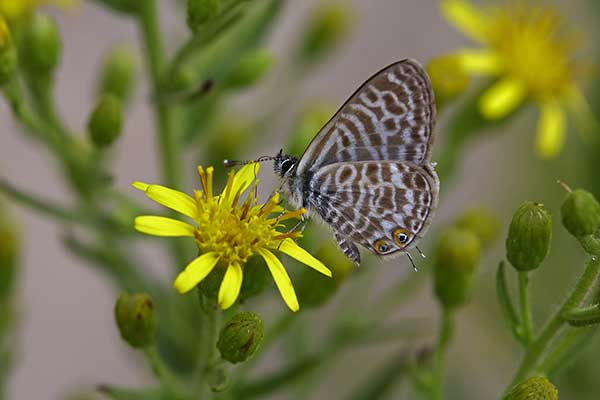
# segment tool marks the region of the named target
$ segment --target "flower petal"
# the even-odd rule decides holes
[[[206,277],[213,269],[219,259],[218,253],[214,252],[209,252],[198,257],[188,264],[185,268],[176,278],[173,285],[176,290],[180,293],[186,293],[194,287]]]
[[[182,192],[159,185],[149,184],[136,181],[131,185],[137,189],[144,191],[149,198],[164,206],[183,214],[191,218],[195,218],[197,215],[197,208],[195,200],[190,196]]]
[[[260,163],[251,163],[243,166],[240,170],[236,172],[234,178],[233,178],[231,194],[233,196],[246,190],[251,184],[258,174],[260,167]]]
[[[134,226],[136,230],[148,234],[157,236],[180,237],[187,236],[194,237],[195,228],[190,224],[170,218],[158,216],[137,216],[134,221]]]
[[[540,105],[541,109],[541,115],[538,124],[536,143],[536,149],[539,155],[543,158],[549,159],[557,155],[564,145],[566,134],[566,116],[565,112],[558,101],[554,100],[546,100]]]
[[[483,116],[489,119],[499,119],[506,116],[520,105],[524,100],[527,94],[526,87],[521,81],[510,78],[504,78],[485,91],[479,101],[479,109]]]
[[[486,38],[486,28],[487,16],[482,12],[472,5],[470,1],[462,0],[442,0],[441,5],[441,12],[445,19],[466,35],[472,39],[480,42],[484,42]]]
[[[220,287],[218,295],[218,302],[223,311],[233,305],[239,294],[241,288],[243,276],[242,270],[239,264],[232,264],[227,267],[226,272]]]
[[[281,295],[283,299],[291,310],[295,312],[299,310],[299,305],[292,283],[283,265],[275,255],[266,249],[258,249],[257,251],[264,259],[271,273]]]
[[[497,52],[490,50],[466,49],[462,49],[454,53],[453,53],[462,68],[468,73],[485,76],[496,75],[502,72],[503,67],[501,59]]]
[[[331,278],[332,273],[326,266],[304,249],[291,239],[284,239],[278,249],[282,252],[295,259],[303,263],[321,273]]]

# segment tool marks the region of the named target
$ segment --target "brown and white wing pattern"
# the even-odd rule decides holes
[[[408,162],[419,165],[429,163],[435,119],[435,101],[429,78],[418,62],[408,59],[390,65],[374,75],[362,85],[320,131],[308,147],[298,165],[297,174],[301,175],[308,171],[316,172],[321,167],[338,162],[377,160],[392,160]]]
[[[359,244],[371,251],[382,256],[392,255],[399,252],[404,252],[415,245],[426,232],[431,220],[431,214],[437,204],[439,183],[436,175],[426,168],[410,163],[394,161],[362,161],[335,163],[322,167],[311,177],[306,200],[310,208],[317,211],[322,218],[332,227],[337,240],[345,254],[358,264],[360,260],[356,247],[352,243]]]

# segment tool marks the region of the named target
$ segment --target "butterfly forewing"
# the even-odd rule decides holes
[[[315,171],[322,166],[338,162],[377,160],[395,160],[422,164],[429,161],[435,117],[435,102],[429,79],[422,67],[417,62],[410,60],[403,60],[385,68],[373,76],[362,85],[320,131],[304,153],[297,168],[298,174],[308,171]]]

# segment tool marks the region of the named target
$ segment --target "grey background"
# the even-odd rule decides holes
[[[62,248],[58,238],[60,231],[53,222],[16,205],[13,209],[22,228],[23,238],[23,270],[20,278],[21,328],[19,336],[18,360],[11,384],[11,399],[58,399],[76,387],[106,382],[133,386],[151,382],[151,378],[134,363],[135,354],[120,339],[113,322],[113,308],[115,293],[103,276],[74,258]],[[425,62],[431,57],[467,43],[463,37],[443,21],[433,0],[377,0],[351,2],[356,15],[352,37],[328,62],[313,73],[296,97],[298,106],[305,99],[322,99],[338,105],[369,75],[392,61],[409,57]],[[136,26],[128,19],[113,15],[89,2],[84,2],[78,10],[58,15],[64,41],[64,54],[58,74],[57,96],[60,108],[72,128],[82,131],[93,100],[93,80],[103,51],[114,43],[137,41]],[[510,135],[487,140],[471,152],[461,168],[461,178],[442,202],[439,223],[466,204],[486,202],[503,210],[511,210],[516,202],[503,203],[495,194],[514,190],[513,182],[503,179],[506,169],[490,168],[508,157],[497,149],[505,149],[516,136]],[[4,102],[0,102],[0,173],[19,186],[57,200],[68,201],[69,195],[52,168],[50,158],[38,145],[27,141],[18,132]],[[465,375],[472,371],[481,378],[471,384],[475,399],[479,391],[500,390],[517,360],[514,354],[495,347],[494,338],[479,337],[477,324],[485,323],[484,317],[466,313],[450,355],[454,369],[460,368]],[[145,86],[140,88],[126,122],[125,133],[116,151],[114,166],[117,188],[131,192],[129,185],[132,180],[158,181],[152,118],[147,100],[148,91]],[[267,44],[281,59],[292,44],[309,7],[319,1],[290,0]],[[186,36],[186,27],[181,16],[173,13],[173,7],[163,4],[163,26],[173,44]],[[267,148],[258,144],[261,154],[281,147],[290,126],[289,117]],[[427,293],[408,313],[414,315],[431,314],[435,309]],[[381,265],[381,281],[408,271],[408,265],[401,269]],[[242,95],[235,105],[248,113],[255,91]],[[277,79],[270,78],[257,90],[272,91],[286,71],[278,68]],[[344,387],[348,377],[340,370],[327,387]],[[528,133],[526,149],[512,151],[512,156],[530,157],[532,135]],[[145,247],[148,259],[163,260],[164,256],[152,247]],[[167,266],[158,270],[167,279],[172,279]],[[470,354],[463,354],[461,344],[469,344]],[[526,178],[535,174],[535,168],[521,173]],[[489,357],[490,363],[478,363],[479,357]],[[444,132],[438,129],[438,137],[443,141]],[[288,60],[281,60],[281,66],[285,66]],[[533,192],[535,188],[521,188]]]

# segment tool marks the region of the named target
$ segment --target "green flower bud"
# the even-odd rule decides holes
[[[561,208],[562,222],[565,228],[575,237],[581,237],[594,234],[598,229],[600,225],[600,205],[594,196],[590,193],[582,189],[579,189],[569,192]]]
[[[462,94],[468,87],[470,83],[470,77],[463,68],[458,57],[454,55],[444,55],[431,60],[426,67],[428,73],[435,93],[436,101],[438,108],[450,102]]]
[[[206,22],[218,16],[221,12],[221,0],[187,0],[187,23],[192,32],[196,33],[200,29],[201,29]]]
[[[516,385],[508,394],[505,398],[505,400],[558,400],[559,398],[557,388],[547,379],[540,376],[532,377]]]
[[[17,69],[17,55],[9,28],[4,18],[0,14],[0,86],[6,83],[14,76]]]
[[[122,104],[120,100],[115,96],[111,94],[104,94],[98,101],[88,121],[88,129],[92,142],[98,147],[106,147],[111,145],[120,135],[123,123]]]
[[[250,52],[241,57],[238,63],[230,73],[226,80],[227,87],[235,89],[243,88],[254,84],[265,75],[272,65],[274,60],[271,52],[265,49]]]
[[[222,358],[232,363],[237,363],[245,361],[255,353],[262,341],[263,337],[263,322],[259,315],[251,312],[241,312],[232,317],[230,321],[221,329],[217,345]]]
[[[500,231],[500,224],[498,219],[489,209],[481,207],[482,208],[473,208],[464,213],[455,223],[456,226],[464,229],[469,230],[477,236],[484,247],[492,243],[497,237]]]
[[[138,12],[140,9],[140,2],[147,0],[95,0],[100,3],[101,3],[115,11],[116,11],[128,14],[132,14]]]
[[[115,306],[115,314],[116,322],[121,334],[122,338],[133,347],[138,348],[146,347],[152,344],[155,340],[157,329],[157,322],[155,318],[153,301],[148,293],[130,294],[124,293],[119,296]]]
[[[131,94],[135,85],[135,77],[137,73],[138,67],[136,59],[133,55],[133,49],[125,46],[119,46],[111,50],[105,57],[98,84],[98,94],[100,95],[108,93],[112,94],[118,98],[123,102],[127,101]]]
[[[316,271],[307,268],[303,269],[297,280],[296,286],[296,290],[299,301],[303,308],[307,308],[316,307],[326,303],[336,293],[338,288],[341,284],[355,269],[353,263],[342,254],[335,244],[328,243],[315,252],[315,257],[322,261],[332,272],[332,279],[323,279],[321,274]]]
[[[36,13],[31,18],[23,34],[21,52],[21,57],[24,66],[29,74],[38,78],[48,76],[58,65],[62,49],[62,44],[58,27],[54,20],[49,16],[44,14]]]
[[[522,271],[532,270],[538,267],[547,255],[549,251],[552,233],[552,219],[550,214],[542,204],[529,201],[522,204],[516,211],[510,224],[508,236],[506,240],[506,252],[508,260],[517,270]]]
[[[308,23],[308,28],[304,35],[299,52],[299,57],[301,61],[308,62],[312,62],[316,61],[332,51],[334,47],[340,43],[350,31],[352,19],[348,5],[344,3],[336,3],[334,4],[323,4],[314,9]]]
[[[298,155],[302,154],[316,134],[331,118],[335,112],[335,108],[328,104],[320,103],[314,103],[305,107],[301,114],[296,127],[287,148],[290,153]]]
[[[14,286],[17,270],[19,250],[19,243],[17,230],[4,211],[0,209],[0,303],[11,293]]]
[[[474,285],[476,274],[480,260],[481,245],[477,236],[469,230],[456,227],[449,227],[442,235],[438,243],[434,271],[434,292],[441,304],[447,308],[454,308],[462,305],[469,299]]]
[[[263,258],[258,256],[250,257],[244,266],[244,277],[240,291],[238,301],[242,302],[247,299],[260,294],[272,280],[269,270]]]

